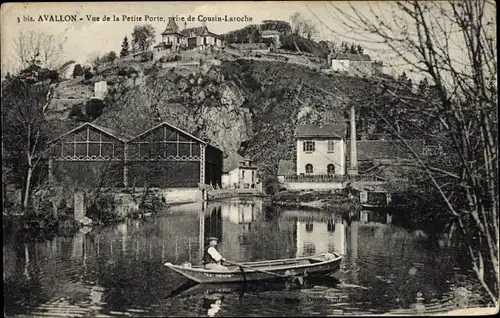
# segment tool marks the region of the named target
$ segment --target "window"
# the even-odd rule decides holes
[[[316,254],[316,248],[314,243],[312,242],[304,242],[303,249],[303,255],[306,256],[312,255]]]
[[[314,224],[310,222],[306,223],[305,226],[306,232],[312,232],[314,227]]]
[[[335,150],[335,145],[334,140],[328,140],[328,152],[334,152]]]
[[[330,175],[334,175],[335,173],[335,166],[333,164],[329,164],[327,167],[327,174]]]
[[[315,142],[313,141],[304,141],[303,146],[303,151],[308,152],[314,152],[315,150]]]
[[[252,171],[252,184],[254,181],[254,173],[256,172]]]
[[[246,171],[242,170],[242,178],[246,177],[245,176],[245,172]]]
[[[306,174],[312,174],[313,172],[313,166],[310,164],[308,164],[305,166]]]

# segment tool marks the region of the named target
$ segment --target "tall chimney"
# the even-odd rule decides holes
[[[355,118],[355,109],[353,104],[351,107],[350,129],[350,166],[348,169],[348,175],[358,175],[357,152],[356,129]]]

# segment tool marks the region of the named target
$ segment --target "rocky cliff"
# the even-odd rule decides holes
[[[196,135],[223,150],[226,155],[238,152],[242,155],[251,157],[260,167],[261,176],[265,177],[276,173],[279,159],[292,158],[294,150],[294,131],[299,117],[302,122],[320,122],[344,117],[352,96],[351,92],[359,85],[366,87],[367,83],[362,79],[338,75],[326,76],[317,71],[286,63],[242,60],[224,61],[218,65],[189,67],[163,68],[159,65],[150,65],[141,69],[136,66],[110,66],[97,72],[93,80],[106,80],[110,89],[103,108],[90,116],[91,111],[82,105],[80,118],[74,112],[63,112],[54,99],[48,113],[54,127],[77,126],[81,120],[92,120],[96,123],[132,135],[136,135],[161,122],[165,121]],[[73,91],[87,91],[93,84],[92,80],[86,82],[73,80]],[[67,96],[56,87],[56,94]]]

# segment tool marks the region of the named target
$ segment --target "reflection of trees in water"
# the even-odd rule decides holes
[[[205,214],[204,233],[204,238],[213,237],[217,237],[222,242],[223,229],[222,224],[222,206],[218,206],[211,209],[210,213]]]

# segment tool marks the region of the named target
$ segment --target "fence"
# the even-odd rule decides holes
[[[290,175],[288,176],[284,176],[284,181],[287,182],[342,182],[353,181],[351,182],[360,181],[384,181],[384,179],[375,175]]]

